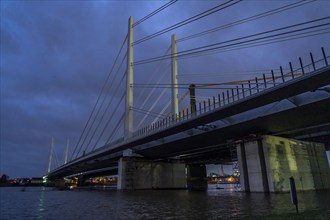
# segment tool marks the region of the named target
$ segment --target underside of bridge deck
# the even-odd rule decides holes
[[[329,131],[330,119],[330,112],[327,106],[330,106],[330,98],[318,102],[299,107],[300,108],[291,109],[274,114],[262,117],[258,117],[254,119],[222,128],[216,129],[212,131],[190,136],[186,138],[172,141],[154,146],[140,150],[136,150],[135,152],[148,158],[166,158],[175,157],[179,159],[181,158],[187,160],[195,158],[198,154],[205,155],[205,158],[212,159],[212,156],[216,157],[220,156],[225,159],[229,157],[228,150],[230,143],[228,145],[228,139],[233,141],[243,139],[252,135],[259,134],[280,134],[284,136],[294,138],[298,135],[318,133],[322,131],[325,132]],[[322,137],[324,138],[315,139],[320,142],[330,139],[328,134]],[[297,129],[303,127],[306,129]]]

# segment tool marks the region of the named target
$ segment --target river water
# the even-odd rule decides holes
[[[100,189],[96,190],[73,190],[61,191],[53,188],[37,187],[26,187],[24,192],[21,187],[4,187],[0,188],[0,220],[15,219],[30,220],[41,219],[58,220],[85,219],[194,219],[198,220],[207,219],[238,219],[247,216],[252,216],[287,213],[294,213],[295,209],[290,200],[290,194],[276,194],[250,193],[235,192],[233,189],[216,189],[214,185],[210,185],[208,191],[204,192],[191,192],[184,190],[150,190],[128,191],[104,190]],[[299,210],[324,209],[330,209],[330,191],[317,192],[311,191],[309,192],[301,192],[298,194],[299,206]]]

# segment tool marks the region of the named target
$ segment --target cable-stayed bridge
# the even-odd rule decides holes
[[[234,50],[308,37],[318,34],[329,34],[329,17],[320,18],[208,45],[177,52],[178,42],[207,34],[285,10],[313,1],[303,1],[266,12],[216,28],[179,39],[172,35],[171,44],[165,55],[134,61],[134,48],[139,44],[208,15],[239,3],[241,1],[228,1],[194,17],[178,23],[154,34],[134,41],[134,28],[149,18],[153,13],[134,23],[131,17],[129,21],[129,30],[117,56],[111,71],[103,87],[69,162],[48,173],[50,180],[71,176],[82,176],[86,178],[92,176],[118,174],[120,178],[120,188],[149,188],[138,184],[137,176],[154,179],[154,173],[164,172],[167,179],[174,179],[175,184],[171,186],[167,184],[165,188],[172,188],[182,187],[184,181],[173,173],[183,173],[182,165],[189,165],[187,176],[194,177],[195,172],[198,178],[204,176],[203,164],[239,161],[244,178],[243,184],[246,191],[279,191],[268,183],[272,181],[264,175],[269,165],[265,155],[272,150],[266,143],[261,144],[263,140],[268,140],[270,135],[297,141],[301,145],[307,145],[303,140],[322,142],[329,147],[330,127],[330,94],[329,90],[330,76],[329,58],[324,47],[317,56],[310,53],[310,60],[306,66],[300,57],[298,66],[289,63],[289,67],[254,74],[248,78],[240,78],[225,82],[189,83],[180,83],[178,69],[180,59],[195,57]],[[261,161],[258,168],[263,185],[254,187],[252,180],[248,178],[249,161],[248,157],[250,148],[257,148],[257,157]],[[135,77],[138,66],[159,62],[147,81]],[[152,187],[162,188],[160,183],[150,179]],[[176,2],[171,0],[162,10]],[[258,143],[253,147],[245,147],[254,142]],[[122,55],[125,44],[127,44],[126,53]],[[200,184],[190,180],[190,185]],[[328,180],[323,180],[325,185],[329,184]],[[161,81],[167,78],[167,84]],[[304,154],[311,156],[308,150]],[[156,171],[160,165],[162,171]],[[166,174],[169,168],[172,174]],[[136,167],[134,173],[131,166]],[[152,83],[152,77],[157,79]]]

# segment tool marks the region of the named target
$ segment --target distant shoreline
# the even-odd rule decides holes
[[[49,187],[43,184],[21,184],[23,185],[17,184],[0,184],[0,187],[42,187],[40,186]]]

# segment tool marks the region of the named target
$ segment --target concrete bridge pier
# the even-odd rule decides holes
[[[65,180],[63,179],[56,179],[54,182],[54,186],[59,189],[65,188]]]
[[[206,166],[205,165],[195,164],[189,164],[191,165],[187,165],[187,188],[190,190],[199,190],[206,191],[208,187],[207,176]]]
[[[186,183],[185,164],[173,161],[169,162],[159,161],[152,161],[137,157],[123,157],[119,159],[118,168],[118,172],[117,189],[133,190],[134,189],[182,189],[186,188]]]
[[[307,190],[330,189],[330,169],[328,164],[324,145],[320,143],[309,142],[266,135],[254,140],[242,142],[237,145],[237,151],[238,161],[240,168],[240,181],[242,190],[249,192],[289,192],[289,178],[294,176],[297,190],[302,191]]]
[[[79,175],[78,178],[77,185],[78,187],[83,186],[85,186],[85,183],[86,179],[83,175]]]

